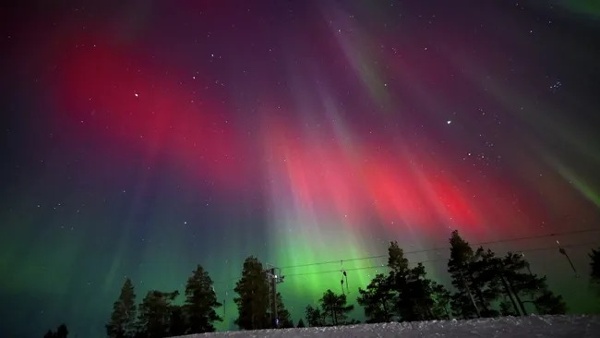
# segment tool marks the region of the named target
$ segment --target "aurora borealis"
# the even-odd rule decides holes
[[[276,1],[75,1],[59,5],[41,1],[8,5],[1,9],[1,106],[0,311],[0,337],[39,337],[64,321],[75,337],[100,337],[126,275],[134,281],[138,302],[149,289],[181,290],[197,263],[202,265],[212,276],[225,319],[218,329],[234,329],[233,287],[249,254],[281,268],[286,281],[278,287],[296,323],[307,304],[316,302],[327,288],[340,291],[341,271],[347,270],[350,300],[385,264],[388,241],[397,240],[413,264],[423,260],[430,277],[446,283],[447,239],[455,228],[472,244],[484,243],[498,253],[524,252],[534,272],[548,276],[549,285],[564,297],[573,314],[600,311],[587,284],[589,250],[600,245],[600,80],[599,9],[588,1]],[[577,278],[557,247],[557,239],[566,248],[580,274]],[[363,311],[358,307],[353,316],[360,319]]]

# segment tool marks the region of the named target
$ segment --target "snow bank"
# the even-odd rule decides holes
[[[342,338],[355,337],[482,337],[490,338],[501,337],[600,337],[600,316],[537,316],[533,315],[526,317],[507,317],[488,319],[438,321],[399,323],[366,324],[332,327],[247,331],[238,331],[198,334],[179,336],[184,338],[205,337],[338,337]]]

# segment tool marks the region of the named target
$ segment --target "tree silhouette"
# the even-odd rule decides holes
[[[56,332],[49,330],[47,332],[44,336],[44,338],[67,338],[68,336],[68,330],[66,325],[64,324],[60,324],[62,325],[59,325],[56,331]]]
[[[365,314],[367,318],[367,323],[371,323],[388,322],[392,319],[394,306],[394,295],[390,287],[389,279],[383,274],[377,274],[364,291],[361,287],[358,291],[360,295],[357,299],[359,305],[363,306]]]
[[[404,253],[402,249],[398,245],[397,241],[391,241],[388,250],[388,267],[390,268],[393,275],[406,275],[409,268],[409,264],[408,260],[404,257]]]
[[[325,318],[329,318],[331,325],[338,325],[346,323],[347,313],[354,309],[354,305],[347,305],[347,300],[345,294],[339,295],[336,294],[329,289],[323,294],[323,297],[318,301],[320,302],[323,315]]]
[[[131,281],[128,277],[124,283],[117,301],[113,305],[113,310],[110,322],[106,325],[107,335],[111,338],[133,338],[136,332],[136,309],[134,288]]]
[[[566,304],[561,295],[556,295],[550,290],[546,280],[546,276],[539,277],[538,275],[532,273],[529,268],[529,264],[525,259],[523,255],[515,254],[509,252],[504,259],[503,263],[507,270],[506,274],[511,288],[515,294],[516,298],[519,303],[522,310],[523,314],[528,314],[522,304],[526,302],[532,302],[539,314],[565,314],[567,309]],[[527,301],[528,297],[531,301]]]
[[[597,249],[599,250],[592,249],[592,251],[589,255],[590,259],[591,259],[590,264],[591,271],[590,272],[590,279],[592,284],[596,289],[596,290],[600,296],[600,248]]]
[[[65,324],[61,324],[57,329],[56,336],[56,338],[67,338],[68,334],[68,330],[66,325]]]
[[[168,336],[171,330],[173,306],[170,304],[178,295],[179,291],[169,292],[163,292],[154,290],[148,292],[139,307],[139,319],[138,323],[140,330],[139,334],[144,337],[151,338],[158,338]]]
[[[216,321],[222,321],[221,317],[217,315],[215,308],[223,305],[217,301],[217,297],[213,287],[213,282],[208,273],[204,270],[202,266],[198,265],[192,276],[188,278],[185,290],[185,294],[186,298],[184,308],[186,316],[188,320],[188,329],[186,333],[192,334],[195,333],[212,332],[216,330],[213,324]]]
[[[255,256],[251,256],[245,259],[243,266],[242,277],[236,284],[234,290],[239,296],[234,299],[238,309],[238,317],[234,322],[240,329],[247,330],[263,329],[271,327],[269,312],[269,286],[266,273],[261,262]]]
[[[186,320],[183,306],[177,305],[171,306],[169,328],[169,336],[177,336],[186,334],[186,331],[188,331],[188,324]]]
[[[433,300],[433,307],[432,311],[435,319],[450,319],[450,314],[448,308],[450,304],[451,299],[451,295],[449,291],[441,284],[432,281],[430,287],[431,285],[431,296]]]
[[[532,273],[529,268],[529,263],[525,260],[523,255],[509,253],[503,258],[497,257],[493,251],[479,248],[474,252],[466,241],[459,236],[457,231],[454,231],[450,239],[451,249],[451,256],[447,266],[452,278],[452,283],[458,291],[452,296],[451,304],[454,315],[464,318],[472,318],[476,316],[489,317],[499,315],[527,315],[529,311],[525,307],[525,303],[532,303],[539,314],[563,314],[566,310],[566,305],[561,297],[550,291],[546,282],[546,277],[540,277]],[[500,311],[494,310],[490,304],[499,304]]]
[[[296,327],[299,328],[304,328],[306,326],[302,318],[301,319],[300,318]]]
[[[566,304],[560,295],[556,295],[546,287],[541,290],[541,292],[534,301],[534,304],[539,314],[550,314],[554,315],[559,314],[565,314],[567,309]]]
[[[491,308],[491,303],[499,294],[498,286],[494,282],[494,275],[490,270],[490,262],[493,256],[490,252],[486,252],[481,248],[475,253],[467,242],[462,239],[456,230],[452,232],[450,240],[450,258],[448,264],[448,268],[452,281],[452,285],[456,288],[457,292],[452,295],[451,304],[453,315],[462,318],[489,317],[497,315],[499,313]]]
[[[503,284],[501,276],[502,271],[500,267],[499,260],[493,251],[479,247],[476,251],[472,261],[470,262],[468,270],[473,282],[472,286],[472,290],[483,317],[493,317],[499,314],[497,310],[493,309],[492,305],[499,297],[502,293],[502,286]]]
[[[305,310],[305,314],[308,324],[308,326],[313,327],[325,326],[324,320],[324,316],[318,308],[314,308],[310,305],[308,305]]]
[[[277,315],[279,323],[278,327],[281,328],[293,328],[294,326],[293,322],[291,318],[291,315],[284,305],[282,297],[280,293],[278,292],[276,296],[277,306]]]
[[[357,299],[358,303],[364,307],[367,322],[388,322],[395,316],[401,320],[406,321],[425,320],[449,318],[448,307],[450,300],[450,294],[443,286],[427,278],[425,269],[422,263],[418,263],[416,267],[410,268],[408,260],[404,257],[404,253],[395,240],[388,246],[388,266],[390,270],[388,276],[378,273],[365,290],[359,288],[360,295]]]
[[[401,288],[398,289],[399,298],[397,311],[403,320],[410,321],[430,320],[434,319],[433,309],[434,303],[431,291],[432,281],[426,278],[426,273],[422,263],[418,263],[417,267],[408,270],[405,280],[400,283]]]
[[[422,263],[418,263],[415,268],[409,268],[408,260],[404,256],[404,252],[395,241],[390,243],[388,250],[388,266],[390,269],[388,280],[389,284],[389,290],[393,291],[394,303],[394,312],[398,315],[401,320],[408,321],[440,319],[447,316],[448,293],[442,285],[438,284],[427,278],[425,269]]]

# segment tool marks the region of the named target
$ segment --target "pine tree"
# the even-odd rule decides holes
[[[396,241],[390,243],[388,250],[388,266],[391,270],[388,277],[388,286],[394,297],[394,310],[401,320],[406,321],[428,320],[437,319],[444,317],[446,312],[447,298],[447,291],[440,285],[427,278],[425,269],[421,262],[415,268],[409,268],[409,262],[404,256],[403,250],[398,245]]]
[[[238,308],[238,318],[234,321],[239,328],[245,330],[252,330],[270,328],[271,324],[269,313],[269,286],[266,273],[261,262],[255,256],[250,256],[245,261],[243,265],[242,277],[236,284],[234,290],[240,297],[233,298]]]
[[[560,314],[565,314],[567,309],[566,304],[560,295],[556,295],[551,291],[547,288],[544,288],[534,301],[534,304],[539,314],[555,315]]]
[[[367,318],[367,323],[373,323],[388,322],[392,319],[394,306],[394,295],[390,287],[389,279],[384,274],[377,274],[367,287],[365,290],[359,287],[359,292],[360,296],[356,299],[359,305],[363,306],[365,314]]]
[[[191,334],[193,333],[214,332],[215,328],[213,324],[216,321],[222,321],[221,317],[217,315],[215,308],[223,305],[217,301],[217,297],[213,287],[213,281],[205,270],[199,264],[196,269],[188,280],[186,286],[185,293],[186,297],[184,309],[188,320],[188,328],[187,333]]]
[[[171,329],[173,307],[171,303],[179,295],[179,291],[169,292],[163,292],[154,290],[148,292],[139,307],[139,319],[138,323],[140,330],[140,335],[149,338],[158,338],[168,336]]]
[[[452,311],[455,316],[466,319],[478,317],[489,317],[497,315],[497,311],[492,309],[491,303],[499,293],[498,285],[494,281],[494,275],[490,269],[490,263],[493,256],[491,252],[486,252],[481,248],[474,253],[468,242],[464,241],[455,229],[452,233],[450,240],[450,258],[448,264],[448,270],[452,279],[452,285],[456,288],[457,292],[452,295],[451,304]]]
[[[318,308],[314,308],[310,305],[308,305],[305,310],[305,314],[308,324],[308,326],[313,327],[318,327],[323,326],[325,325],[324,320],[324,316]]]
[[[107,335],[112,338],[133,338],[136,332],[136,309],[134,288],[131,280],[127,278],[122,287],[121,292],[117,300],[114,304],[110,322],[106,325]]]
[[[404,253],[402,249],[398,245],[397,241],[391,241],[388,250],[388,266],[393,274],[398,275],[406,275],[409,268],[409,264],[408,260],[404,257]]]
[[[528,268],[529,265],[522,255],[512,253],[508,252],[501,262],[502,270],[502,274],[514,299],[513,303],[517,303],[514,307],[516,313],[520,313],[524,315],[528,314],[524,304],[526,302],[532,302],[539,314],[564,314],[566,311],[566,305],[561,296],[555,295],[548,287],[545,276],[541,277],[530,272]]]
[[[496,257],[494,252],[490,250],[485,250],[480,246],[475,253],[474,259],[470,262],[469,269],[469,273],[472,279],[473,283],[472,287],[475,298],[481,311],[482,317],[493,317],[499,314],[497,310],[493,309],[492,305],[498,298],[501,294],[502,282],[502,278],[499,279],[500,273],[500,260]]]
[[[347,313],[354,309],[354,305],[347,305],[347,300],[345,294],[339,295],[336,294],[329,289],[323,294],[323,297],[319,300],[320,302],[324,317],[331,319],[331,325],[341,325],[346,323]]]
[[[448,308],[450,304],[451,299],[451,295],[449,291],[441,284],[432,281],[431,286],[431,296],[434,303],[432,311],[435,319],[450,319],[450,314]]]
[[[450,300],[449,292],[441,285],[427,278],[424,266],[420,262],[415,268],[409,268],[409,262],[404,256],[403,250],[398,245],[394,240],[388,248],[388,266],[390,270],[388,276],[379,273],[365,289],[359,288],[358,303],[364,307],[367,322],[386,322],[391,320],[394,315],[404,321],[427,320],[445,318],[449,317],[447,307]]]
[[[296,327],[297,328],[302,328],[306,327],[306,326],[302,318],[301,319],[300,318]]]
[[[430,320],[435,319],[433,313],[434,301],[432,298],[432,281],[426,278],[426,272],[421,262],[416,267],[409,270],[407,275],[407,279],[403,288],[399,290],[400,301],[397,303],[400,305],[399,312],[403,320],[412,321]]]

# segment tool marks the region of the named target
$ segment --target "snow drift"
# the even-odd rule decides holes
[[[348,325],[348,326],[268,330],[246,331],[237,331],[186,335],[181,337],[189,338],[200,337],[338,337],[342,338],[355,337],[484,337],[488,338],[501,337],[600,337],[600,316],[539,316],[533,315],[525,317],[507,317],[469,320],[462,320],[391,323]]]

